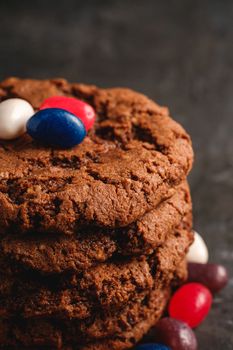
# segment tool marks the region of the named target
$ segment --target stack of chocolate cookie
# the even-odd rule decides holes
[[[71,84],[62,79],[45,81],[25,80],[10,78],[0,84],[0,100],[17,97],[27,100],[37,109],[46,97],[57,95],[73,96],[92,105],[97,117],[95,125],[81,145],[69,150],[53,149],[40,145],[26,135],[14,141],[0,141],[0,231],[1,235],[0,254],[0,349],[46,349],[119,350],[133,347],[161,316],[168,301],[172,287],[186,279],[185,255],[192,240],[192,212],[190,195],[186,177],[191,168],[193,155],[190,139],[184,129],[169,117],[168,110],[159,106],[144,96],[127,89],[99,89],[94,86]]]

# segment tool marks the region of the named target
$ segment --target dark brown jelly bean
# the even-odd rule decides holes
[[[163,344],[169,347],[173,350],[197,350],[198,347],[196,337],[192,329],[185,323],[169,317],[165,317],[160,320],[151,330],[149,334],[149,340],[154,342]]]
[[[205,264],[197,263],[189,263],[188,266],[188,281],[191,282],[196,282],[200,283],[204,285],[213,293],[215,293],[219,291],[226,286],[226,285],[228,281],[228,275],[227,271],[225,267],[221,265],[209,263]]]

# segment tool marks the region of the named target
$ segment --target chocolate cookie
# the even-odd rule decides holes
[[[156,209],[153,209],[135,222],[127,227],[113,230],[108,229],[91,227],[83,229],[73,235],[49,234],[37,234],[32,235],[10,234],[2,238],[0,244],[1,254],[12,259],[12,264],[19,264],[31,269],[40,271],[42,273],[58,273],[66,271],[76,271],[85,270],[101,262],[104,262],[117,255],[121,255],[126,256],[151,254],[154,250],[164,242],[167,236],[174,233],[174,229],[180,222],[191,210],[191,201],[189,189],[187,183],[183,183],[177,189],[174,195],[160,204]],[[191,230],[191,220],[188,220],[189,225],[186,230]]]
[[[1,348],[5,350],[6,348],[15,349],[44,349],[48,347],[50,349],[78,349],[82,350],[86,349],[125,349],[134,345],[148,330],[157,320],[161,315],[168,300],[170,289],[166,288],[154,291],[140,303],[136,304],[129,304],[121,313],[109,318],[108,317],[101,319],[97,317],[91,324],[85,323],[78,323],[75,321],[64,322],[53,320],[42,320],[38,319],[34,320],[26,320],[19,318],[0,321],[0,340]]]
[[[12,264],[2,266],[5,272],[1,272],[2,289],[0,287],[0,316],[8,318],[15,314],[20,314],[27,318],[30,317],[53,317],[67,319],[75,318],[84,319],[93,316],[97,309],[99,314],[114,311],[123,307],[131,301],[137,302],[143,298],[153,289],[169,285],[182,261],[193,239],[193,235],[187,230],[180,227],[150,256],[145,256],[128,260],[118,260],[114,262],[104,263],[78,274],[67,275],[43,276],[39,276],[38,273],[26,272],[25,270],[19,271],[12,269]]]
[[[110,343],[116,349],[125,349],[134,345],[147,331],[156,321],[160,316],[167,302],[170,292],[170,287],[152,289],[152,291],[146,296],[136,303],[131,301],[127,304],[123,310],[114,313],[110,315],[107,313],[101,316],[98,312],[94,313],[93,317],[83,321],[69,320],[58,321],[57,319],[30,319],[26,320],[20,317],[9,319],[5,319],[0,322],[0,344],[7,345],[14,349],[20,349],[20,345],[25,348],[36,349],[45,349],[48,345],[50,349],[96,349],[102,349],[101,344],[104,349],[109,349]],[[177,267],[177,270],[174,275],[175,280],[183,279],[186,273],[186,263],[184,259],[181,265]]]
[[[2,170],[0,174],[0,225],[2,233],[13,230],[25,232],[30,230],[61,232],[68,234],[75,232],[83,224],[108,227],[122,227],[131,224],[174,192],[174,187],[183,181],[191,168],[193,155],[190,139],[182,127],[170,118],[167,109],[159,106],[144,96],[127,89],[100,89],[96,87],[68,83],[64,80],[58,79],[41,81],[10,78],[0,84],[0,100],[18,96],[27,100],[37,109],[46,97],[57,95],[75,96],[88,102],[94,107],[97,117],[95,126],[89,133],[82,144],[70,150],[57,150],[44,147],[36,143],[28,136],[9,142],[0,141],[0,158]]]

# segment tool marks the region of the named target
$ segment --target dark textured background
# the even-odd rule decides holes
[[[145,93],[159,102],[170,107],[172,115],[186,127],[192,137],[196,155],[195,167],[190,178],[194,203],[195,227],[206,239],[210,252],[211,261],[220,262],[228,267],[231,275],[229,286],[216,297],[213,308],[205,323],[197,329],[200,350],[233,350],[233,169],[233,1],[217,0],[173,0],[148,0],[56,1],[10,1],[0,0],[0,80],[10,75],[41,78],[63,76],[73,81],[79,81],[105,86],[127,86]]]

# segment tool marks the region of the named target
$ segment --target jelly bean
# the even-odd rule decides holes
[[[153,343],[149,343],[147,344],[142,344],[136,347],[136,350],[171,350],[171,349],[164,345],[160,344]]]
[[[191,282],[198,282],[206,286],[211,292],[215,293],[219,291],[226,286],[226,285],[228,281],[228,275],[227,271],[225,267],[221,265],[209,263],[205,264],[195,263],[189,263],[188,266],[188,280]]]
[[[197,341],[194,333],[190,327],[186,324],[178,320],[169,317],[165,317],[160,320],[149,332],[150,336],[150,341],[153,340],[160,343],[164,344],[173,350],[197,350]]]
[[[28,120],[27,125],[27,131],[31,137],[40,142],[49,145],[62,148],[70,148],[82,142],[86,134],[85,128],[81,120],[72,114],[65,110],[56,108],[51,108],[47,109],[41,110]]]
[[[182,321],[187,323],[191,327],[195,327],[199,325],[203,321],[207,315],[210,309],[212,302],[212,296],[210,292],[206,287],[201,284],[197,283],[189,283],[184,285],[175,292],[170,301],[168,310],[170,316],[174,318]]]
[[[50,108],[59,108],[64,109],[68,111],[78,117],[83,123],[86,129],[87,130],[88,130],[93,126],[95,119],[95,112],[93,108],[88,104],[80,100],[73,97],[59,96],[52,96],[54,97],[47,98],[43,103],[40,108],[40,110]]]
[[[194,232],[194,241],[189,249],[189,251],[187,255],[187,261],[190,262],[207,263],[208,259],[208,250],[206,245],[202,237],[196,232]]]
[[[28,120],[34,113],[33,107],[26,101],[22,99],[16,98],[11,98],[0,103],[0,139],[9,140],[14,139],[20,136],[26,132],[26,124]]]

